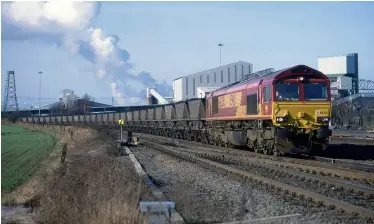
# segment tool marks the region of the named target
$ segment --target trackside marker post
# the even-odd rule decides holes
[[[121,130],[120,135],[121,144],[123,141],[123,134],[122,131],[123,133],[122,129],[123,131],[124,120],[122,119],[120,119],[118,122],[120,126]]]

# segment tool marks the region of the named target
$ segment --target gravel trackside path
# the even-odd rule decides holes
[[[146,171],[163,193],[171,200],[176,202],[177,209],[187,222],[201,223],[224,222],[247,219],[253,219],[276,216],[298,214],[303,215],[296,218],[291,218],[286,222],[281,223],[362,223],[363,220],[356,219],[346,214],[340,214],[335,210],[329,210],[325,207],[317,207],[317,205],[303,200],[295,199],[269,192],[262,186],[243,181],[238,177],[221,173],[216,170],[212,170],[204,168],[196,164],[173,157],[153,149],[140,146],[131,149]]]

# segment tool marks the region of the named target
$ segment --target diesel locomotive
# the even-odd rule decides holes
[[[300,65],[271,73],[258,78],[240,81],[223,87],[212,92],[205,98],[197,98],[165,105],[150,106],[146,109],[127,112],[125,129],[152,134],[162,135],[228,147],[237,146],[247,146],[257,152],[267,154],[282,155],[292,153],[309,154],[314,151],[326,150],[331,132],[329,125],[331,113],[330,83],[328,77],[316,70],[304,65]]]
[[[124,130],[166,136],[228,147],[237,146],[247,147],[258,153],[280,155],[295,153],[310,154],[314,152],[327,149],[329,138],[332,133],[329,127],[331,112],[330,82],[327,76],[317,70],[304,65],[299,65],[254,78],[251,78],[230,84],[211,92],[204,98],[198,98],[162,105],[149,105],[138,107],[129,107],[120,113],[114,113],[50,117],[36,118],[22,118],[23,122],[66,124],[101,125],[110,127],[117,124],[119,119],[124,120]]]
[[[327,150],[328,140],[332,133],[328,126],[331,116],[331,107],[330,84],[328,77],[316,70],[304,65],[299,65],[278,71],[256,79],[246,80],[217,90],[211,93],[207,98],[206,128],[212,137],[223,144],[242,146],[246,145],[258,152],[275,155],[293,153],[302,153],[309,154],[313,151]]]

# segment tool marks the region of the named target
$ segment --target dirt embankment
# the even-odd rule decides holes
[[[39,170],[30,180],[14,191],[2,197],[2,205],[26,205],[32,207],[32,212],[27,214],[16,209],[19,212],[8,212],[7,216],[2,218],[2,223],[125,223],[143,223],[147,220],[139,211],[138,205],[140,200],[145,200],[151,197],[151,193],[143,181],[139,179],[131,163],[128,158],[118,158],[114,156],[115,146],[112,139],[107,136],[100,135],[97,131],[88,128],[68,127],[64,129],[59,127],[40,127],[24,126],[27,128],[36,129],[53,134],[60,139],[57,148],[43,164]],[[62,146],[66,142],[68,147],[65,163],[61,165]]]

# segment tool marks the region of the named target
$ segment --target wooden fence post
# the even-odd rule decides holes
[[[63,143],[63,146],[61,160],[61,164],[64,164],[67,152],[67,148],[68,144],[67,143]]]

